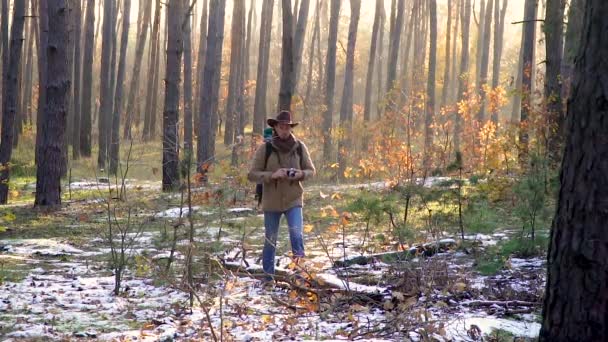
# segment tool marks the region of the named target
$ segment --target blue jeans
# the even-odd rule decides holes
[[[264,274],[274,275],[275,271],[275,265],[276,244],[281,216],[284,214],[287,220],[293,257],[304,257],[303,224],[302,207],[293,207],[284,212],[272,212],[264,211],[265,239],[262,257]]]

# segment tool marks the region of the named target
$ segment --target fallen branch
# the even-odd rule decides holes
[[[271,295],[271,298],[276,302],[279,304],[284,306],[295,311],[299,311],[297,310],[304,311],[309,311],[304,307],[303,307],[288,303],[289,302],[284,301],[276,296],[277,295]]]
[[[486,301],[476,300],[478,301],[463,302],[460,304],[471,306],[496,306],[494,305],[507,307],[516,306],[524,306],[528,307],[533,306],[537,306],[541,303],[522,301],[515,300],[511,301]]]

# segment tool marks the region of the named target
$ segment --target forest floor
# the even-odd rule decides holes
[[[496,247],[506,245],[521,233],[517,226],[503,223],[486,233],[466,233],[464,241],[454,229],[423,230],[409,238],[407,246],[399,243],[393,228],[384,220],[373,221],[370,228],[358,214],[346,215],[347,205],[362,192],[382,195],[387,190],[382,183],[344,186],[317,185],[308,187],[305,212],[306,260],[296,268],[306,281],[294,281],[285,225],[281,227],[277,266],[281,276],[275,287],[262,287],[259,279],[260,253],[263,240],[263,220],[249,193],[234,193],[225,201],[213,199],[222,191],[194,192],[196,205],[193,209],[193,244],[189,243],[188,223],[181,219],[187,211],[181,195],[160,193],[160,183],[135,181],[127,182],[128,206],[108,203],[106,198],[117,195],[93,179],[70,184],[71,196],[58,211],[50,212],[33,209],[31,203],[21,202],[2,208],[0,214],[0,334],[3,341],[71,340],[164,341],[197,339],[230,341],[309,340],[424,341],[497,341],[530,340],[538,335],[541,305],[545,281],[545,256],[541,254],[524,258],[502,253]],[[113,295],[115,277],[109,262],[113,251],[109,242],[108,213],[119,213],[115,229],[125,229],[125,238],[133,243],[127,251],[131,256],[119,294]],[[188,249],[195,245],[196,294],[191,310],[188,291],[184,290],[183,271]],[[537,235],[546,237],[547,231],[541,230]],[[167,271],[168,259],[174,263]]]

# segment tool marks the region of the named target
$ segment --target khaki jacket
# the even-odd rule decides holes
[[[258,148],[253,159],[248,175],[249,180],[256,183],[263,182],[262,207],[264,211],[279,212],[284,212],[291,208],[299,206],[303,206],[303,188],[301,181],[311,178],[315,173],[315,169],[308,150],[305,144],[296,139],[296,143],[288,153],[281,153],[274,147],[272,152],[268,158],[265,169],[264,167],[266,151],[266,147],[264,143]],[[293,180],[285,179],[275,180],[271,179],[271,175],[280,168],[291,168],[303,170],[304,178],[300,180]],[[303,156],[299,157],[297,145],[301,143]],[[302,165],[299,164],[301,159]]]

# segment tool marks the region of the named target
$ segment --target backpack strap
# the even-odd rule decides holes
[[[303,159],[304,161],[303,153],[303,149],[302,144],[298,139],[297,144],[298,144],[297,149],[297,153],[299,154],[300,164],[300,169],[304,168],[303,167]]]
[[[265,157],[264,166],[264,170],[266,170],[268,160],[274,149],[271,143],[272,142],[266,142],[265,145]]]

